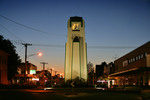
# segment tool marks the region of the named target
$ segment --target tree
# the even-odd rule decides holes
[[[90,61],[87,65],[88,71],[88,85],[90,85],[94,84],[94,77],[95,79],[94,74],[94,68],[92,63]]]
[[[8,69],[7,67],[8,73],[8,80],[10,80],[11,81],[14,76],[17,72],[17,68],[20,64],[21,62],[20,58],[16,52],[16,48],[15,50],[16,47],[12,44],[10,40],[7,40],[3,38],[4,37],[0,35],[0,49],[5,51],[11,55],[8,57]]]
[[[93,72],[94,72],[94,68],[92,63],[90,61],[87,65],[88,73]]]

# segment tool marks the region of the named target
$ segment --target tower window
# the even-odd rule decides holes
[[[76,36],[73,41],[74,42],[79,42],[79,37]]]

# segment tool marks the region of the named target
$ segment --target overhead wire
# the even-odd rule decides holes
[[[67,37],[67,35],[57,34],[47,32],[34,28],[23,24],[13,20],[4,16],[0,14],[0,18],[1,17],[9,21],[21,26],[34,31],[50,35],[63,36]],[[137,47],[129,46],[87,46],[88,49],[133,49]],[[1,28],[2,26],[4,30],[5,29],[7,32],[2,31],[8,35],[9,32],[12,36],[13,36],[19,40],[11,40],[14,44],[18,45],[22,45],[22,43],[26,43],[26,42],[19,38],[10,31],[3,25],[0,24]],[[37,53],[37,50],[33,47],[37,46],[42,47],[48,47],[61,48],[65,48],[65,46],[63,45],[47,44],[32,44],[32,46]],[[23,48],[23,47],[18,51],[20,52]],[[37,61],[37,59],[33,58],[33,59]],[[48,66],[49,67],[51,67],[49,63]],[[96,61],[96,58],[95,59]]]
[[[65,36],[67,35],[58,34],[55,34],[43,31],[29,26],[25,25],[13,20],[2,15],[0,15],[0,17],[1,17],[9,21],[21,26],[31,30],[46,34],[50,35]],[[87,46],[87,48],[92,49],[132,49],[137,47],[129,46]],[[47,44],[32,44],[33,48],[34,46],[47,47],[52,47],[61,48],[65,48],[65,46],[63,45]],[[26,41],[22,41],[22,39],[18,40],[10,40],[12,41],[16,44],[18,45],[22,45],[22,42],[26,43],[24,42]],[[0,26],[1,26],[10,33],[13,33],[11,32],[4,26],[0,24]],[[19,38],[17,37],[13,34],[11,34],[15,36],[13,37]]]
[[[42,30],[41,30],[31,27],[28,26],[15,21],[11,19],[0,14],[0,18],[1,17],[16,24],[29,29],[42,33],[44,33],[50,35],[64,36],[67,37],[67,35],[57,34],[46,32]]]
[[[53,47],[64,48],[66,46],[62,45],[57,45],[45,44],[32,44],[32,46],[36,46],[47,47]]]
[[[12,35],[9,34],[5,31],[7,30],[5,30],[1,28],[0,27],[0,31],[1,35],[5,37],[6,38],[12,38]],[[0,24],[0,26],[1,26],[1,25]]]
[[[15,41],[19,42],[24,43],[26,42],[14,34],[4,26],[5,25],[0,24],[1,27],[7,31],[7,32],[2,31],[5,32],[3,33],[9,34],[18,40]]]
[[[133,49],[137,47],[132,46],[87,46],[87,48],[92,49]],[[38,46],[49,47],[53,47],[64,48],[66,46],[62,45],[58,45],[44,44],[32,44],[32,46]]]
[[[132,49],[137,47],[131,46],[88,46],[88,48],[93,49]]]
[[[86,48],[97,49],[128,49],[135,48],[137,47],[129,46],[125,46],[127,47],[123,46],[89,46]],[[0,18],[1,17],[14,23],[29,29],[40,32],[45,33],[51,35],[49,34],[54,35],[61,35],[59,34],[54,34],[47,32],[34,28],[27,26],[23,24],[17,22],[4,16],[0,14]],[[33,46],[38,46],[51,47],[55,47],[64,48],[64,45],[55,45],[41,44],[33,44]],[[2,26],[7,30],[9,30],[7,28],[0,24]],[[18,44],[20,41],[18,42],[17,40]]]

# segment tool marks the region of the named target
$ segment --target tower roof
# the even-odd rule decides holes
[[[82,21],[82,17],[74,16],[75,17],[70,17],[70,20],[73,21]]]
[[[70,17],[70,26],[70,28],[72,23],[71,22],[81,22],[81,27],[83,27],[83,21],[82,17],[74,16],[75,17]]]

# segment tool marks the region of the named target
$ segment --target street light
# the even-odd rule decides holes
[[[35,55],[42,56],[43,55],[40,51],[39,53],[33,54],[27,56],[28,58]]]
[[[42,53],[40,51],[39,53],[33,54],[27,56],[27,53],[25,53],[26,57],[25,55],[25,69],[24,72],[25,70],[24,74],[25,82],[26,84],[26,75],[27,63],[27,58],[28,58],[35,55],[42,56]]]
[[[40,51],[38,54],[38,56],[42,56],[43,55]]]
[[[60,76],[60,78],[63,78],[63,73],[61,73]]]

